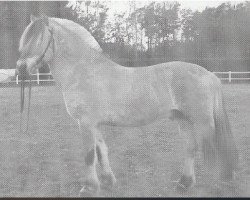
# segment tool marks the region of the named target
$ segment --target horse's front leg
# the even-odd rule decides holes
[[[108,154],[108,150],[107,145],[106,145],[102,135],[100,131],[99,134],[97,136],[97,148],[96,148],[98,160],[100,164],[101,168],[101,180],[104,186],[111,187],[115,184],[116,180],[116,179],[113,173],[109,163]]]
[[[96,134],[97,134],[96,130],[94,126],[86,126],[86,124],[79,122],[80,131],[83,138],[83,145],[85,156],[84,160],[86,168],[85,173],[85,180],[82,188],[80,192],[80,197],[87,196],[97,196],[100,190],[100,182],[97,175],[96,166],[98,160],[96,152],[97,143],[96,142]]]
[[[183,133],[185,137],[187,142],[186,155],[184,162],[184,167],[182,176],[178,183],[177,188],[180,191],[185,191],[193,185],[195,184],[196,180],[195,181],[194,163],[196,151],[198,150],[198,147],[195,136],[194,128],[193,124],[188,121],[184,120],[182,120],[178,122],[179,124],[179,130],[182,135]]]

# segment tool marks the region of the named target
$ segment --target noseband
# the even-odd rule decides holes
[[[20,132],[22,132],[22,116],[24,108],[24,104],[25,90],[25,76],[22,76],[21,83],[21,95],[20,118]],[[37,65],[41,63],[45,55],[48,50],[50,45],[53,40],[53,33],[51,29],[48,29],[50,33],[50,38],[48,43],[45,49],[41,55],[36,61],[35,65]],[[31,77],[29,74],[29,88],[28,105],[28,111],[27,115],[26,130],[25,129],[24,133],[27,133],[29,126],[30,109],[31,95]],[[53,53],[54,51],[54,41],[53,43]]]

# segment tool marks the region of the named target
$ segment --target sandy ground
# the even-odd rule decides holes
[[[250,84],[224,84],[224,88],[228,112],[233,131],[240,154],[240,161],[235,181],[229,184],[218,182],[205,172],[200,153],[198,155],[196,165],[197,184],[185,194],[180,194],[175,191],[176,182],[179,178],[182,170],[185,140],[178,132],[176,124],[166,119],[141,128],[124,128],[104,127],[106,142],[109,148],[110,162],[118,182],[112,190],[102,189],[101,196],[127,197],[156,197],[160,196],[169,197],[187,196],[200,197],[238,196],[243,197],[250,197],[250,135],[249,131],[250,125]],[[0,197],[76,197],[83,183],[84,167],[81,138],[76,123],[67,115],[62,96],[55,86],[49,87],[33,87],[30,126],[28,134],[19,133],[19,108],[20,99],[19,88],[0,88],[0,176]]]

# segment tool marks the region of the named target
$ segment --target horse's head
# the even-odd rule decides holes
[[[21,37],[19,47],[20,57],[17,62],[17,74],[24,76],[34,73],[37,69],[41,67],[41,61],[49,62],[52,58],[53,54],[53,34],[52,30],[49,26],[49,21],[48,17],[43,16],[38,18],[33,16],[31,16],[31,21],[24,31]]]

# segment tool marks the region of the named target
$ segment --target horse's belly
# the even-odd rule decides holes
[[[108,124],[114,126],[140,126],[152,123],[153,122],[157,119],[159,118],[159,113],[157,109],[155,111],[154,109],[150,110],[148,109],[143,112],[136,110],[136,108],[127,108],[125,109],[120,109],[117,111],[109,111],[107,116],[103,118],[102,123]]]
[[[63,94],[67,110],[71,117],[81,120],[83,119],[92,123],[103,123],[118,126],[139,126],[149,124],[160,118],[162,118],[168,115],[168,111],[171,106],[170,101],[165,101],[166,97],[163,98],[150,84],[145,86],[141,89],[135,88],[134,90],[127,92],[123,92],[122,95],[109,95],[105,93],[97,92],[93,94],[86,95],[86,93],[73,91],[69,92],[63,92]],[[167,92],[166,94],[163,96],[167,96]]]
[[[109,124],[115,126],[140,126],[149,124],[161,118],[169,116],[168,112],[170,105],[170,104],[165,103],[167,104],[162,105],[157,99],[143,98],[139,98],[139,99],[134,100],[129,103],[125,104],[119,104],[111,106],[106,115],[103,119],[104,123]]]

